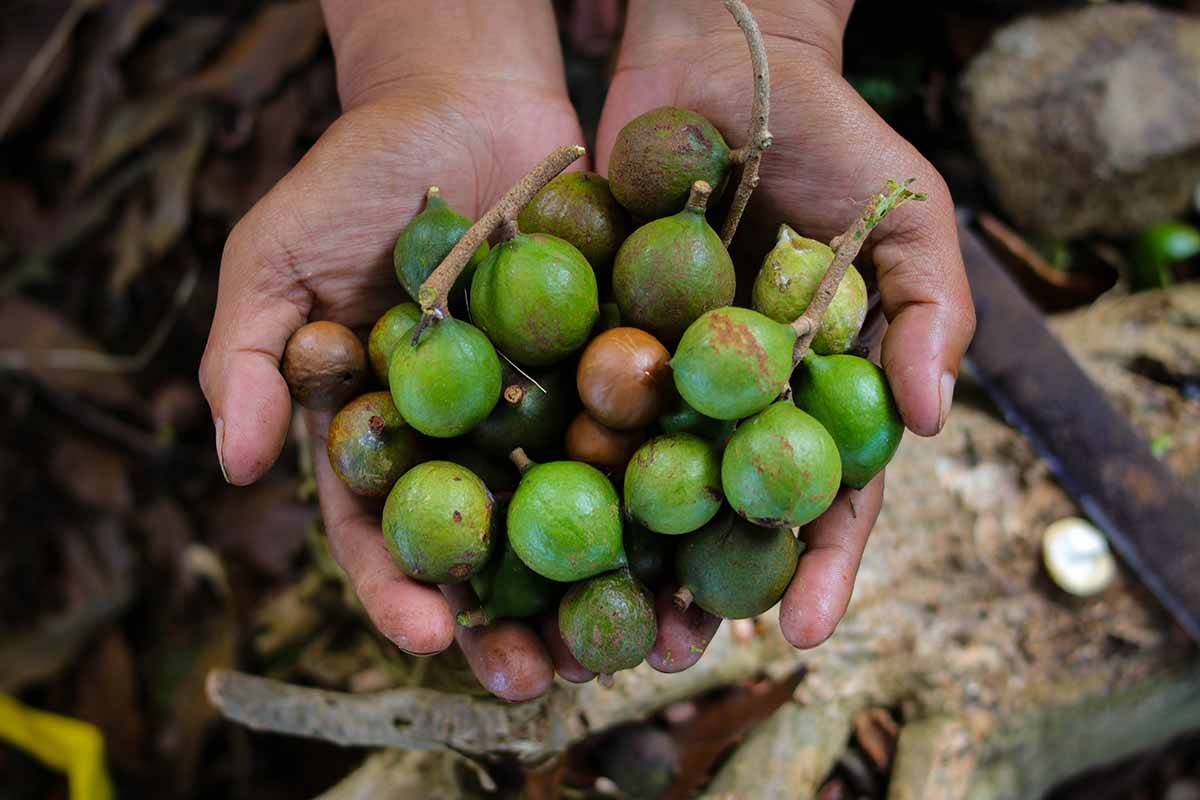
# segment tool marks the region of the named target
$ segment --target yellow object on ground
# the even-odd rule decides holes
[[[49,767],[66,773],[71,800],[112,800],[113,790],[104,761],[104,739],[100,729],[89,723],[31,708],[9,696],[0,693],[0,739],[29,754]]]

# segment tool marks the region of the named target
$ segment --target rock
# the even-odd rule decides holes
[[[972,61],[962,79],[965,109],[972,138],[1003,208],[1021,227],[1066,239],[1094,232],[1110,235],[1129,235],[1151,222],[1185,211],[1200,180],[1200,19],[1143,5],[1111,3],[1047,16],[1028,16],[998,31],[989,46]]]

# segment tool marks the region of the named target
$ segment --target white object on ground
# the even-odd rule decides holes
[[[1043,560],[1047,570],[1055,584],[1068,593],[1083,597],[1099,594],[1112,583],[1116,573],[1116,562],[1102,533],[1088,521],[1077,517],[1067,517],[1056,521],[1047,527],[1042,539]]]

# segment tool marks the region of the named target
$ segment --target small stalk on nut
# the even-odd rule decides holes
[[[725,5],[743,31],[751,54],[755,86],[747,144],[732,151],[730,155],[731,162],[741,165],[742,170],[738,185],[721,233],[721,238],[726,248],[730,246],[750,197],[759,182],[759,168],[763,152],[773,144],[773,138],[768,128],[770,107],[770,76],[764,41],[757,22],[743,0],[726,0]]]
[[[558,147],[514,186],[466,232],[438,267],[420,287],[418,301],[423,312],[421,320],[414,328],[412,339],[415,346],[427,328],[437,321],[449,317],[449,292],[477,249],[500,228],[506,239],[518,234],[516,218],[520,211],[542,187],[587,152],[581,144]]]
[[[891,212],[911,200],[925,201],[927,194],[914,192],[908,188],[916,179],[910,178],[903,183],[888,179],[884,192],[871,198],[848,230],[832,239],[829,246],[834,252],[834,256],[808,306],[803,314],[790,324],[798,337],[793,349],[793,366],[798,365],[807,353],[820,327],[823,318],[849,266],[857,256],[872,230]]]

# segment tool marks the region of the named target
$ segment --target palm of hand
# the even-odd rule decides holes
[[[582,138],[570,104],[513,89],[498,103],[505,111],[482,109],[464,97],[415,94],[386,99],[346,112],[299,163],[252,211],[232,234],[230,247],[249,246],[262,258],[264,288],[285,286],[312,304],[304,311],[309,318],[332,319],[352,327],[370,325],[386,307],[403,299],[391,266],[390,251],[406,221],[422,209],[426,188],[437,184],[450,204],[468,217],[478,216],[554,146]],[[242,242],[239,229],[252,231],[252,241]]]

